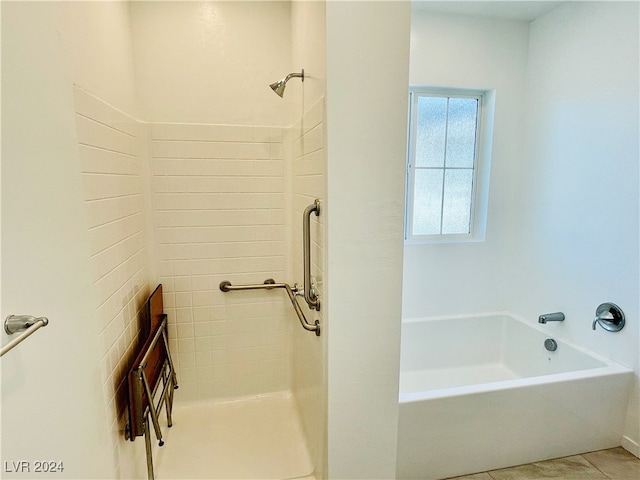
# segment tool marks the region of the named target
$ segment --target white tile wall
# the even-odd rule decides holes
[[[169,336],[178,374],[181,398],[231,397],[283,390],[290,388],[291,340],[291,322],[286,314],[290,308],[282,291],[220,292],[218,284],[226,279],[236,284],[261,283],[267,278],[284,281],[285,247],[283,132],[281,128],[250,126],[165,124],[151,124],[152,180],[156,247],[158,253],[160,281],[163,285],[165,310],[169,318]]]
[[[221,293],[219,283],[224,279],[236,283],[261,283],[267,278],[302,282],[302,211],[316,198],[325,198],[324,101],[316,103],[292,129],[274,127],[140,123],[77,87],[75,93],[79,146],[93,269],[97,316],[104,353],[102,362],[105,402],[111,408],[110,429],[115,453],[123,439],[126,399],[126,374],[137,346],[138,318],[150,290],[148,254],[145,242],[145,216],[153,216],[157,274],[164,287],[165,310],[168,315],[171,350],[179,374],[180,398],[224,398],[295,389],[307,433],[321,438],[324,421],[318,420],[318,411],[324,411],[321,340],[300,328],[283,290]],[[312,270],[322,292],[324,237],[324,216],[312,218]],[[149,140],[153,212],[145,212],[144,156]],[[293,279],[286,278],[288,249],[293,249]],[[285,215],[286,191],[292,194],[293,213]],[[285,188],[286,167],[294,180]],[[308,318],[322,318],[321,313],[306,311]],[[287,155],[290,166],[285,167],[285,131]]]
[[[140,312],[149,293],[149,273],[145,234],[145,218],[143,192],[143,160],[140,156],[141,144],[145,139],[143,125],[80,88],[74,86],[74,94],[81,174],[83,180],[88,232],[90,241],[95,305],[103,350],[101,365],[105,402],[112,414],[108,420],[113,452],[117,451],[117,443],[124,441],[124,427],[127,420],[127,374],[137,350]],[[119,463],[116,458],[116,469]]]

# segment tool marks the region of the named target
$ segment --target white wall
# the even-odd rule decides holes
[[[513,214],[513,200],[518,193],[512,180],[517,174],[522,155],[522,115],[528,42],[528,23],[520,21],[482,18],[414,10],[412,14],[410,84],[460,87],[496,90],[495,118],[491,167],[489,204],[486,238],[484,242],[462,244],[405,245],[403,297],[403,318],[503,310],[506,304],[505,288],[508,280],[509,257],[514,229],[510,219]]]
[[[103,394],[100,363],[104,350],[98,335],[102,327],[95,314],[96,298],[92,285],[91,250],[83,202],[84,197],[74,108],[73,83],[89,89],[130,111],[135,111],[133,76],[129,42],[127,9],[123,3],[36,3],[2,2],[3,158],[2,277],[3,317],[12,313],[46,315],[51,324],[2,358],[2,420],[3,460],[28,460],[50,459],[65,462],[61,478],[115,478],[116,470],[107,429],[112,421],[105,404],[111,399]],[[2,477],[29,478],[24,473],[6,474]]]
[[[533,322],[541,312],[563,311],[567,318],[562,324],[546,326],[549,332],[565,337],[633,368],[638,372],[639,320],[639,257],[638,190],[639,126],[638,111],[639,59],[638,4],[621,2],[570,2],[531,23],[527,95],[527,132],[520,193],[517,205],[519,215],[513,263],[518,265],[513,274],[510,309]],[[596,306],[605,301],[617,303],[627,314],[628,323],[620,333],[607,333],[599,327],[595,332],[590,329]],[[639,455],[638,390],[637,380],[629,410],[624,446]]]
[[[410,3],[406,2],[327,2],[327,77],[328,199],[326,207],[327,239],[326,305],[328,345],[328,478],[393,478],[395,474],[398,407],[398,391],[402,266],[402,239],[406,137],[407,93],[409,62]]]
[[[300,120],[300,113],[308,111],[321,99],[326,96],[326,8],[324,0],[307,1],[303,0],[293,0],[291,4],[291,65],[292,71],[299,71],[302,67],[306,70],[302,97],[296,94],[295,99],[298,102],[302,99],[302,105],[296,103],[293,110],[290,126]]]
[[[152,122],[198,123],[241,125],[291,125],[290,116],[292,83],[287,85],[287,94],[282,100],[270,90],[269,85],[291,72],[290,11],[289,2],[180,2],[130,2],[136,76],[143,119]]]

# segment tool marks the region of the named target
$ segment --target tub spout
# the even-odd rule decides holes
[[[539,316],[538,322],[542,324],[546,324],[547,322],[554,321],[564,321],[565,317],[564,313],[560,312],[556,312],[554,313],[544,314]]]

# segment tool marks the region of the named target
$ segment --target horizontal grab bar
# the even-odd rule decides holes
[[[272,279],[268,279],[262,284],[237,285],[232,285],[231,282],[225,280],[220,283],[219,287],[222,292],[253,290],[264,289],[269,290],[279,288],[285,289],[302,326],[306,330],[315,332],[316,336],[320,336],[320,329],[319,320],[315,320],[314,324],[309,323],[306,318],[295,297],[295,295],[298,290],[297,286],[295,287],[295,291],[286,283],[277,283]]]
[[[49,321],[46,317],[40,317],[38,318],[26,315],[9,315],[5,320],[5,331],[9,334],[17,333],[19,331],[23,331],[22,334],[9,342],[0,349],[0,357],[11,350],[40,328],[48,325]]]

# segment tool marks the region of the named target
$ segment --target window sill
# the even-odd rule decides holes
[[[438,236],[442,238],[416,238],[404,239],[405,246],[437,245],[456,244],[477,243],[486,241],[484,237],[474,237],[466,235],[462,236],[454,235],[449,235],[447,236]]]

